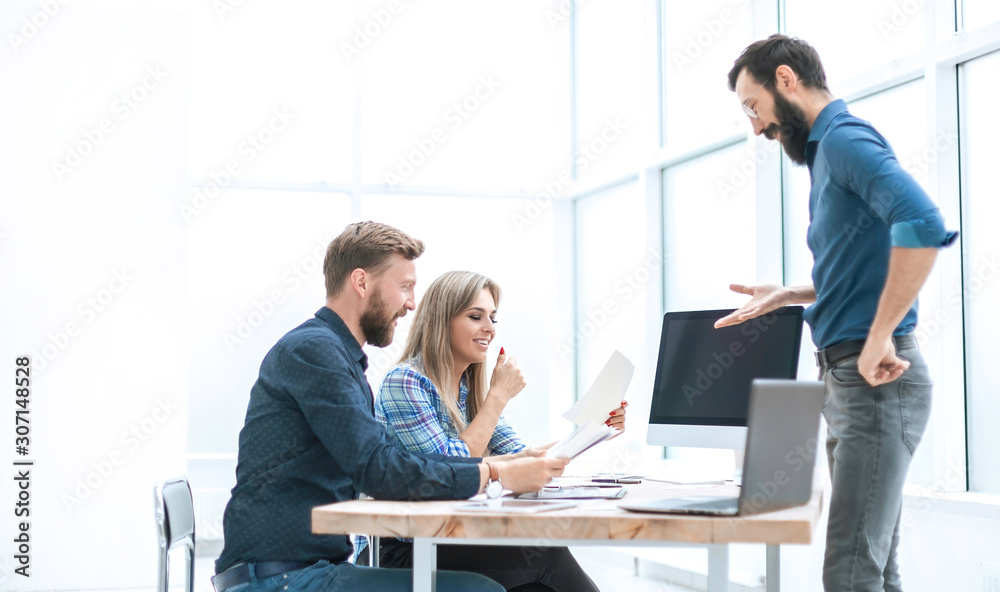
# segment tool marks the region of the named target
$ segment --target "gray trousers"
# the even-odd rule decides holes
[[[902,592],[897,559],[903,487],[912,456],[926,428],[931,408],[932,384],[925,361],[911,338],[907,346],[896,353],[911,363],[910,368],[894,382],[872,388],[858,373],[856,356],[820,369],[820,376],[827,388],[823,411],[828,427],[827,450],[832,486],[823,575],[825,592]]]

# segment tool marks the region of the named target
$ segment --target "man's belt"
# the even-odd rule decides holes
[[[241,564],[230,568],[223,572],[212,577],[211,580],[216,592],[222,592],[227,589],[250,581],[250,574],[249,565]],[[307,567],[316,562],[293,562],[261,561],[254,563],[254,571],[257,579],[262,579],[272,577]]]
[[[852,340],[821,350],[815,352],[816,363],[819,368],[827,368],[835,365],[849,358],[858,356],[863,349],[866,342],[865,340]],[[917,339],[911,334],[894,336],[893,340],[896,350],[912,348],[917,346]]]

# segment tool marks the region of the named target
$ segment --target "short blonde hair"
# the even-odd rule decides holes
[[[486,395],[486,371],[485,362],[471,364],[463,374],[467,381],[466,416],[460,413],[457,400],[459,385],[454,383],[454,361],[451,350],[450,333],[450,322],[471,306],[483,289],[488,289],[493,297],[495,305],[499,306],[501,290],[497,283],[481,274],[465,271],[453,271],[444,274],[433,281],[422,298],[416,312],[400,362],[413,362],[419,355],[421,370],[437,388],[454,425],[461,432],[476,415]]]
[[[344,287],[346,278],[356,269],[363,269],[375,275],[379,275],[387,265],[391,256],[397,254],[409,260],[414,260],[424,252],[424,243],[389,225],[370,221],[350,223],[342,233],[331,241],[327,248],[323,266],[327,297],[336,297]]]

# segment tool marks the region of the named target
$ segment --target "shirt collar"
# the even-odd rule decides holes
[[[813,124],[807,142],[806,152],[807,162],[811,168],[818,148],[818,144],[826,132],[829,126],[835,117],[840,114],[848,111],[846,102],[841,99],[837,99],[828,104],[819,114]]]
[[[329,308],[324,306],[315,313],[315,316],[326,322],[334,332],[339,336],[350,352],[352,359],[355,359],[366,371],[368,367],[368,358],[356,338],[338,314]]]

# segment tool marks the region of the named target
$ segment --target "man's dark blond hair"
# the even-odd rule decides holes
[[[342,291],[346,279],[356,269],[362,269],[376,276],[380,275],[389,264],[392,255],[397,254],[408,260],[413,260],[420,256],[424,249],[424,243],[389,225],[370,221],[350,223],[344,231],[328,245],[323,266],[327,297],[335,297]]]

